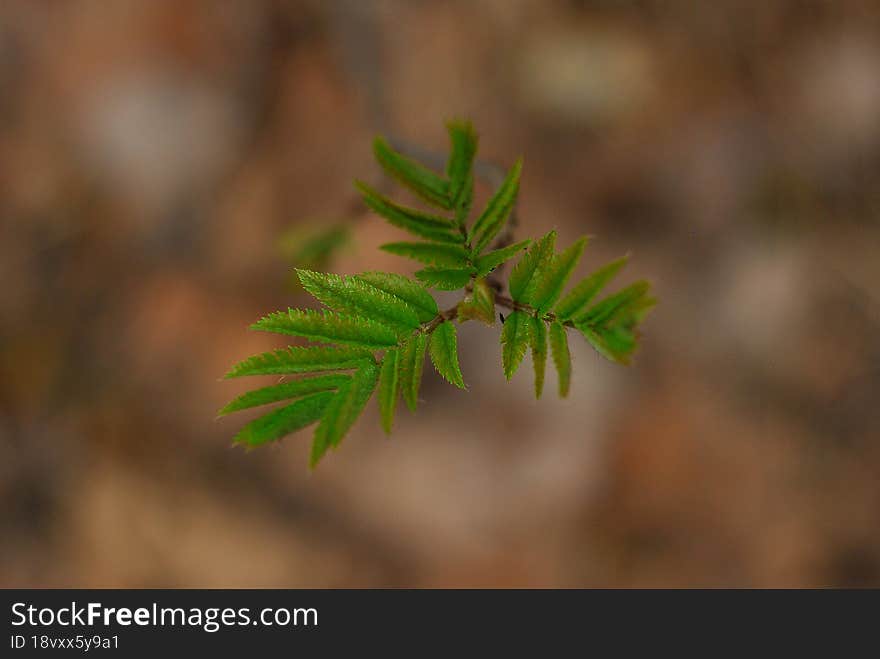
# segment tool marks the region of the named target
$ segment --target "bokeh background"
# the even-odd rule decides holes
[[[0,12],[0,586],[356,586],[879,586],[880,571],[880,6],[872,0],[349,1],[5,0]],[[309,303],[291,281],[291,267],[321,236],[343,244],[322,259],[322,267],[349,274],[371,268],[411,273],[409,262],[375,250],[402,235],[359,207],[350,180],[382,181],[369,149],[377,131],[442,155],[447,143],[442,121],[457,115],[474,119],[485,159],[504,165],[526,156],[519,215],[522,238],[557,228],[563,245],[584,233],[594,234],[579,273],[631,251],[631,265],[618,283],[648,277],[662,302],[646,322],[642,347],[632,368],[615,367],[573,339],[574,377],[571,398],[533,400],[529,362],[509,385],[501,374],[497,327],[463,325],[459,342],[468,393],[447,386],[427,370],[418,414],[400,411],[392,440],[381,435],[374,403],[339,449],[312,474],[306,469],[310,430],[258,452],[230,447],[245,414],[216,421],[216,409],[253,383],[218,379],[235,360],[284,343],[245,328],[266,311]]]

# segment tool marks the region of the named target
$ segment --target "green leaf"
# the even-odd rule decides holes
[[[251,325],[251,329],[304,337],[312,340],[344,344],[377,349],[397,345],[397,334],[394,329],[370,319],[346,315],[324,310],[320,311],[297,309],[272,313]]]
[[[571,360],[566,332],[564,327],[560,322],[556,321],[551,323],[549,333],[551,352],[554,364],[558,374],[559,382],[559,393],[560,397],[564,398],[569,394],[571,375]]]
[[[374,360],[363,363],[344,386],[340,387],[327,406],[315,432],[311,454],[310,465],[313,469],[329,448],[337,446],[363,411],[376,386],[379,373],[379,369]]]
[[[549,266],[543,274],[540,283],[536,288],[533,300],[533,305],[542,316],[558,299],[565,285],[581,257],[588,239],[584,237],[580,239],[560,254],[552,259]]]
[[[461,323],[467,320],[479,320],[490,325],[494,324],[495,318],[495,292],[483,278],[478,278],[474,281],[473,289],[458,306],[458,318]]]
[[[420,324],[417,312],[401,299],[375,287],[358,278],[298,269],[297,273],[304,288],[315,297],[329,307],[338,311],[373,319],[395,328],[416,329]]]
[[[501,336],[503,369],[506,379],[510,380],[522,361],[528,346],[529,338],[529,315],[522,311],[515,310],[504,320]]]
[[[503,183],[490,199],[484,211],[477,220],[469,233],[468,238],[473,247],[474,253],[480,253],[502,229],[507,220],[510,213],[515,206],[522,166],[522,158],[520,158],[509,171]]]
[[[657,300],[651,297],[646,294],[630,303],[623,308],[616,311],[612,320],[612,325],[616,327],[619,326],[632,329],[638,324],[642,322],[647,313],[657,304]]]
[[[465,186],[456,203],[455,214],[455,222],[463,239],[467,236],[460,230],[466,228],[473,201],[474,183],[474,177],[471,172],[466,181]]]
[[[404,399],[410,410],[414,412],[416,410],[428,338],[424,332],[418,332],[401,347],[400,368],[400,382],[399,386]]]
[[[562,320],[566,320],[582,312],[600,290],[621,270],[628,260],[628,256],[624,256],[602,267],[582,280],[556,305],[555,314]]]
[[[599,325],[610,322],[617,314],[625,311],[627,307],[646,295],[650,288],[649,282],[641,280],[606,298],[599,302],[586,312],[574,317],[574,324]]]
[[[287,400],[318,392],[334,390],[348,381],[349,376],[340,374],[334,374],[307,378],[265,387],[242,394],[225,406],[218,412],[218,416],[224,416],[230,413],[284,400]]]
[[[326,391],[309,395],[302,398],[289,405],[284,406],[254,420],[244,426],[236,436],[234,441],[252,447],[258,446],[277,439],[303,428],[319,420],[324,413],[335,396],[333,392]]]
[[[447,163],[446,173],[449,180],[449,196],[456,208],[460,205],[462,198],[466,196],[469,183],[472,187],[472,171],[474,158],[478,147],[478,137],[470,121],[453,120],[447,123],[447,127],[451,144],[450,156]]]
[[[382,362],[379,379],[379,404],[383,430],[388,434],[391,433],[398,395],[400,350],[392,349],[385,352]]]
[[[378,162],[388,174],[410,189],[427,202],[447,210],[451,210],[453,205],[449,195],[449,184],[444,178],[420,164],[401,154],[392,148],[384,138],[378,136],[373,143],[374,154]]]
[[[459,364],[457,349],[457,332],[453,323],[446,321],[438,325],[431,334],[429,342],[429,353],[433,364],[438,373],[450,383],[462,389],[466,389]]]
[[[424,242],[398,242],[381,245],[380,249],[387,252],[412,259],[427,264],[457,268],[468,266],[468,252],[463,246],[450,244],[435,244]]]
[[[398,274],[379,272],[367,272],[356,276],[357,278],[383,291],[400,299],[415,310],[421,322],[428,322],[438,314],[439,310],[435,300],[420,283]]]
[[[547,332],[545,324],[543,320],[532,315],[530,318],[530,331],[529,335],[532,358],[535,376],[535,396],[539,399],[542,395],[545,378],[545,373],[547,354]]]
[[[449,269],[429,267],[415,272],[415,276],[426,285],[439,290],[455,290],[466,287],[474,273],[473,268],[467,268]]]
[[[633,332],[629,329],[622,327],[603,328],[595,329],[587,325],[576,325],[594,349],[607,359],[616,363],[627,365],[636,347],[636,340]]]
[[[556,235],[556,231],[550,231],[536,243],[534,243],[528,251],[512,270],[508,284],[511,296],[516,302],[530,303],[535,290],[542,279],[543,273],[549,266],[553,258]]]
[[[367,206],[377,214],[388,220],[391,224],[416,235],[433,241],[457,243],[463,242],[463,236],[448,219],[426,213],[399,205],[387,197],[377,192],[361,181],[356,181],[355,185],[361,193]]]
[[[302,373],[317,371],[346,370],[359,367],[365,359],[372,360],[372,352],[364,349],[315,346],[296,346],[252,356],[234,365],[224,378],[230,378],[254,375],[278,375]]]
[[[512,258],[522,250],[527,248],[531,242],[530,240],[525,240],[518,243],[489,252],[477,258],[474,264],[480,277],[489,273],[501,264]]]

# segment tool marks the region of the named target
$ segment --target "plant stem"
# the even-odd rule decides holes
[[[426,333],[430,334],[442,323],[457,318],[458,314],[458,304],[446,310],[441,312],[425,325],[423,329]]]
[[[528,304],[521,303],[501,294],[495,294],[495,305],[514,311],[521,311],[530,315],[535,316],[537,311]],[[456,319],[458,316],[458,304],[446,310],[441,312],[430,321],[423,326],[423,331],[429,334],[433,332],[440,324],[447,321]],[[540,318],[546,322],[554,322],[557,316],[551,312],[543,314]],[[562,322],[563,327],[570,328],[574,326],[571,320]]]

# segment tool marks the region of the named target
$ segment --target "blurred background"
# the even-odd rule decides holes
[[[880,586],[880,7],[874,0],[631,0],[333,1],[5,0],[0,18],[0,585],[25,587],[716,586]],[[501,374],[498,329],[470,323],[461,328],[460,349],[468,393],[444,384],[427,369],[419,412],[399,411],[394,436],[384,439],[374,402],[339,449],[308,473],[309,430],[260,451],[230,448],[246,414],[215,420],[217,408],[257,381],[220,381],[232,362],[284,342],[246,327],[269,310],[311,304],[290,278],[297,262],[349,274],[372,268],[411,273],[410,262],[375,249],[403,234],[361,209],[350,182],[355,177],[381,182],[369,145],[378,131],[441,155],[446,147],[445,118],[469,116],[481,133],[481,157],[504,166],[524,154],[520,237],[558,229],[562,245],[585,233],[594,235],[578,273],[630,251],[633,259],[617,284],[650,277],[662,302],[645,323],[642,347],[630,369],[607,363],[573,336],[574,377],[570,399],[557,400],[553,371],[544,400],[534,401],[528,362],[509,385]]]

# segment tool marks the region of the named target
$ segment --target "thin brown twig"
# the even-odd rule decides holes
[[[502,294],[496,294],[494,301],[494,305],[513,311],[520,311],[533,316],[537,315],[537,310],[533,307],[527,304],[518,302]],[[431,334],[441,323],[458,318],[458,304],[437,314],[433,319],[423,326],[422,331]],[[557,320],[556,315],[550,311],[541,315],[540,319],[546,322],[553,322]],[[571,328],[575,326],[571,320],[562,321],[562,325],[567,328]]]

